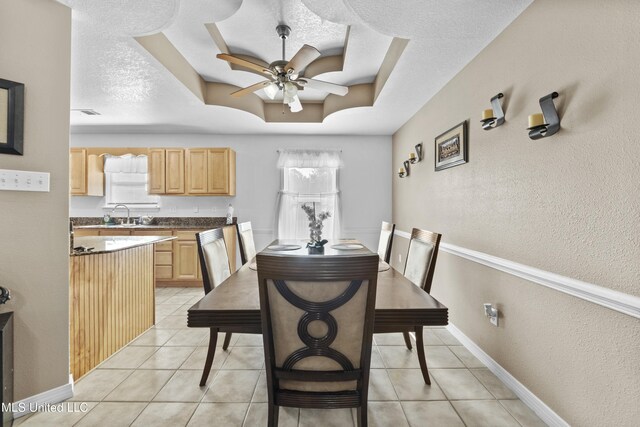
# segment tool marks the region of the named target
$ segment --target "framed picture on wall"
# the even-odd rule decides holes
[[[468,162],[467,131],[467,121],[466,120],[445,132],[435,138],[435,171],[438,171]]]
[[[0,153],[19,155],[23,155],[23,134],[24,112],[24,84],[2,79],[0,79]]]

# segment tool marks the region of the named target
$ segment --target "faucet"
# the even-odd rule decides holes
[[[115,205],[111,212],[112,215],[118,207],[124,207],[127,211],[127,220],[126,224],[129,225],[130,223],[130,211],[129,207],[124,204],[119,204]]]

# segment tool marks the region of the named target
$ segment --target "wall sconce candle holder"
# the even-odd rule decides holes
[[[491,98],[492,109],[488,109],[483,111],[481,123],[484,130],[490,130],[503,124],[505,120],[504,112],[503,111],[499,99],[504,97],[503,93],[499,93]]]
[[[404,178],[406,175],[405,169],[402,167],[400,168],[399,169],[398,174],[399,178]]]
[[[560,120],[553,99],[560,95],[556,92],[552,92],[552,93],[541,98],[540,97],[539,103],[543,114],[534,114],[529,116],[529,137],[534,140],[550,136],[558,132],[560,128]]]
[[[410,164],[411,164],[409,160],[405,160],[403,163],[405,171],[406,171],[405,176],[409,176],[410,174]]]
[[[409,160],[411,164],[414,164],[421,161],[423,153],[422,148],[422,143],[420,143],[415,145],[415,154],[414,152],[410,153],[410,158]]]

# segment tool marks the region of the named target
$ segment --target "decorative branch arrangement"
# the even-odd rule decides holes
[[[323,221],[331,216],[330,211],[322,211],[316,214],[316,201],[311,203],[304,203],[301,207],[303,211],[307,214],[309,222],[310,238],[310,242],[306,244],[310,251],[315,250],[320,252],[323,251],[323,247],[328,241],[322,238]]]

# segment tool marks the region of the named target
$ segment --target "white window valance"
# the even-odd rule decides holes
[[[139,155],[127,154],[122,156],[117,156],[105,155],[104,173],[133,173],[146,174],[148,171],[147,155]]]
[[[279,157],[277,167],[281,169],[284,168],[338,168],[342,167],[342,162],[340,152],[340,150],[279,150]]]

